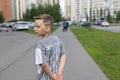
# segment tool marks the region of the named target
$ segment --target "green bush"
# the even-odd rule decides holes
[[[85,22],[82,26],[86,28],[90,28],[91,27],[91,23],[89,22]]]
[[[0,11],[0,22],[4,22],[5,21],[2,11]]]

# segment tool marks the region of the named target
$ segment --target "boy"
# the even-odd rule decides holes
[[[35,17],[35,29],[34,27],[35,32],[38,36],[42,36],[42,39],[38,40],[36,45],[35,54],[35,64],[37,64],[38,68],[38,73],[37,80],[62,80],[62,73],[66,59],[65,49],[64,48],[62,41],[56,36],[55,35],[51,35],[51,30],[53,26],[54,20],[53,22],[53,18],[50,15],[46,14],[42,14],[40,15]]]

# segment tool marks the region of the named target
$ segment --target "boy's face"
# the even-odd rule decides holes
[[[34,30],[37,35],[40,36],[44,37],[50,30],[49,27],[48,27],[43,24],[43,20],[37,19],[35,21],[35,26]]]

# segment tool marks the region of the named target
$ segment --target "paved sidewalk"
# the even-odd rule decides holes
[[[60,28],[56,30],[53,34],[57,35],[58,36],[63,40],[66,50],[67,56],[67,60],[64,71],[63,76],[64,74],[63,80],[109,80],[105,75],[100,69],[98,66],[92,59],[82,46],[71,31],[69,29],[67,32],[63,32],[62,29],[62,27],[60,27]]]

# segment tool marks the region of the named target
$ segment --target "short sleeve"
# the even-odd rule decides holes
[[[65,50],[64,46],[63,41],[61,41],[60,50],[60,55],[65,54]]]
[[[47,61],[47,59],[45,55],[43,54],[41,49],[37,48],[35,50],[35,64],[40,64],[48,62]]]

